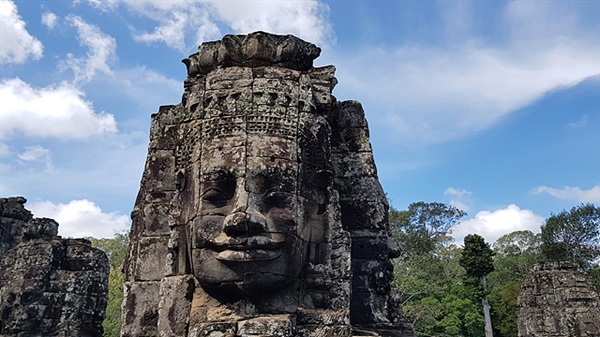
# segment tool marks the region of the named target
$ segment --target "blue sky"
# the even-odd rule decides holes
[[[413,201],[442,202],[457,206],[469,214],[452,234],[458,239],[469,233],[479,233],[492,242],[500,236],[521,228],[537,231],[547,216],[586,201],[600,205],[600,1],[191,1],[126,0],[0,1],[0,196],[27,196],[27,206],[37,216],[53,217],[61,224],[60,235],[108,237],[127,227],[145,161],[151,115],[162,105],[180,103],[186,67],[179,61],[195,51],[200,42],[219,39],[226,34],[241,34],[259,30],[300,36],[324,49],[314,65],[335,64],[339,83],[334,92],[338,100],[356,99],[364,104],[380,180],[394,207],[404,209]]]

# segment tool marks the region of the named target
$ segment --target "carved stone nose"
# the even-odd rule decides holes
[[[253,221],[252,217],[248,213],[244,212],[235,212],[226,216],[224,223],[224,232],[229,236],[244,236],[244,235],[260,233],[265,231],[265,226],[257,221]]]

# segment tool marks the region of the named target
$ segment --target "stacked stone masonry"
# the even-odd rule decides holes
[[[600,298],[587,277],[582,273],[577,271],[576,265],[569,262],[553,262],[538,263],[534,266],[531,276],[524,281],[518,301],[520,308],[518,318],[518,337],[600,337]]]
[[[58,225],[54,220],[45,218],[33,218],[32,214],[24,207],[26,200],[22,197],[0,198],[0,337],[103,337],[102,322],[104,318],[107,299],[109,266],[107,256],[101,251],[91,247],[90,242],[84,239],[64,239],[57,235]]]
[[[122,337],[185,336],[190,337],[233,336],[414,336],[412,329],[403,322],[402,312],[390,286],[394,271],[389,259],[397,253],[391,244],[387,216],[388,204],[378,180],[369,140],[368,126],[360,103],[354,101],[338,102],[331,93],[336,83],[334,66],[315,68],[311,64],[321,51],[316,46],[290,35],[284,36],[257,32],[247,35],[227,35],[221,40],[201,44],[198,52],[184,60],[188,72],[181,104],[162,107],[153,115],[147,161],[132,216],[131,241],[124,266],[126,277]]]

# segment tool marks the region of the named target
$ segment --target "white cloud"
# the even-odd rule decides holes
[[[279,34],[293,34],[299,37],[320,45],[326,45],[333,37],[332,27],[328,22],[329,6],[319,1],[238,1],[234,2],[222,1],[210,2],[199,0],[167,1],[151,0],[113,0],[109,1],[87,0],[91,5],[104,11],[114,10],[121,4],[131,10],[158,23],[152,32],[140,32],[133,26],[134,39],[147,43],[162,42],[172,48],[187,52],[201,42],[211,39],[216,39],[221,37],[220,27],[225,27],[227,31],[232,31],[236,33],[247,33],[258,30]],[[196,36],[193,47],[186,42],[191,34]]]
[[[184,35],[185,29],[191,19],[188,14],[182,11],[176,11],[161,19],[161,24],[151,33],[143,33],[134,35],[134,39],[139,42],[153,43],[154,42],[164,42],[167,46],[184,51],[186,48],[184,40]],[[205,13],[201,17],[206,17]]]
[[[88,3],[94,7],[99,9],[103,11],[106,11],[114,9],[117,7],[120,0],[87,0]],[[82,1],[80,0],[74,0],[74,3],[79,3]]]
[[[544,186],[539,186],[533,189],[531,193],[536,194],[540,194],[545,193],[550,195],[556,198],[566,200],[573,201],[581,203],[593,203],[600,204],[600,185],[597,185],[588,190],[583,190],[578,187],[573,187],[565,186],[564,188],[560,189]]]
[[[445,190],[444,195],[452,197],[449,204],[454,207],[466,212],[467,212],[471,209],[468,205],[470,201],[471,192],[463,189],[453,188],[455,187],[450,187]]]
[[[1,142],[0,143],[0,157],[4,157],[8,156],[12,154],[12,152],[8,144]]]
[[[472,194],[471,192],[463,189],[453,188],[455,187],[450,187],[445,190],[444,195],[455,196],[460,197],[467,196]]]
[[[67,59],[61,62],[60,67],[64,69],[68,69],[72,70],[75,76],[75,83],[84,83],[88,82],[99,72],[109,75],[113,74],[108,62],[116,57],[116,51],[117,45],[114,38],[104,33],[96,26],[89,24],[77,16],[70,16],[66,19],[72,26],[76,28],[80,45],[89,48],[85,57],[76,57],[70,53],[67,55]]]
[[[91,201],[84,199],[82,200],[73,200],[66,204],[61,203],[55,204],[50,201],[44,201],[33,203],[27,206],[36,217],[45,217],[55,219],[59,224],[59,236],[78,238],[83,237],[110,238],[128,228],[130,224],[129,218],[125,215],[121,215],[117,213],[106,213],[97,205]]]
[[[451,200],[450,200],[449,204],[454,207],[465,212],[469,212],[470,211],[470,207],[464,202],[459,200],[453,199]]]
[[[416,42],[397,47],[373,47],[357,50],[350,56],[346,53],[335,57],[340,84],[336,90],[351,98],[362,97],[363,103],[379,113],[368,116],[374,125],[390,138],[405,144],[431,144],[456,139],[487,129],[517,110],[532,103],[551,91],[573,86],[590,77],[600,75],[600,63],[599,37],[596,30],[578,26],[577,20],[565,10],[563,15],[547,10],[538,12],[519,6],[547,8],[553,5],[548,2],[533,2],[510,4],[501,22],[495,23],[502,27],[509,26],[511,31],[506,33],[502,41],[479,38],[476,32],[451,39],[443,45],[426,45]]]
[[[41,42],[29,34],[25,27],[26,25],[19,15],[16,6],[13,1],[1,0],[0,5],[0,63],[24,63],[30,56],[34,59],[41,59],[43,52],[43,47]]]
[[[319,45],[326,45],[332,37],[332,27],[328,22],[329,8],[326,4],[316,1],[275,1],[253,2],[209,2],[218,12],[218,17],[239,33],[248,33],[259,30],[282,34],[292,34]]]
[[[492,211],[485,210],[479,212],[472,218],[462,222],[453,229],[452,237],[460,241],[468,234],[478,234],[485,238],[487,242],[491,244],[503,235],[519,230],[529,230],[533,232],[539,232],[541,226],[544,222],[543,218],[535,214],[531,210],[521,209],[512,203],[505,208]]]
[[[18,155],[18,157],[21,161],[28,162],[41,162],[45,164],[46,170],[50,170],[53,166],[52,163],[51,154],[50,150],[38,145],[34,146],[30,146],[26,147],[26,151]]]
[[[118,71],[116,76],[109,81],[113,87],[118,89],[121,94],[125,94],[131,99],[136,101],[136,105],[153,111],[161,105],[170,104],[175,104],[179,102],[183,91],[181,81],[168,78],[151,69],[144,67],[136,67]],[[146,97],[142,102],[138,101],[140,97]]]
[[[100,113],[95,113],[90,102],[85,101],[82,92],[75,88],[64,83],[59,85],[42,88],[34,88],[20,79],[3,79],[0,84],[0,131],[3,139],[15,131],[20,131],[29,136],[65,138],[85,138],[95,135],[117,132],[116,122],[113,115],[104,112]]]
[[[584,115],[575,122],[573,122],[567,123],[567,126],[573,128],[580,128],[586,126],[588,123],[588,114]]]
[[[58,20],[58,16],[55,14],[51,12],[46,12],[42,14],[42,17],[41,21],[48,29],[53,30]]]

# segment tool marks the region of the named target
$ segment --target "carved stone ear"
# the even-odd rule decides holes
[[[331,186],[333,179],[333,173],[329,170],[318,170],[311,178],[311,185],[314,187],[322,189],[326,191],[327,190],[329,186]]]
[[[185,189],[186,181],[186,177],[185,170],[183,169],[181,169],[177,172],[176,177],[176,187],[178,191],[182,191]]]
[[[329,201],[328,194],[328,189],[331,185],[333,181],[333,173],[328,170],[320,170],[313,175],[311,179],[311,184],[314,188],[314,192],[319,206],[317,214],[321,214],[325,212],[326,205]]]

